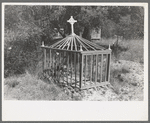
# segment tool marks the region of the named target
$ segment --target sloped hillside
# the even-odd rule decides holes
[[[92,89],[82,91],[82,95],[81,95],[77,93],[72,94],[65,91],[64,90],[64,89],[59,87],[53,83],[45,80],[41,80],[27,73],[21,76],[17,77],[12,77],[5,79],[4,84],[4,99],[13,100],[71,100],[76,100],[97,101],[142,101],[144,96],[143,94],[144,84],[144,69],[142,64],[129,61],[121,60],[119,61],[111,64],[111,77],[110,84],[105,86],[102,86],[96,89],[92,88]]]
[[[116,63],[112,63],[110,67],[114,69],[111,69],[111,76],[110,85],[102,87],[100,87],[98,91],[94,91],[96,90],[92,89],[91,93],[87,93],[89,92],[85,91],[85,97],[81,100],[89,100],[112,101],[142,101],[144,96],[143,94],[144,84],[144,67],[142,64],[134,62],[122,60],[120,60],[120,61]]]

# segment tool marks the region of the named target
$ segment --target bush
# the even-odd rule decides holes
[[[31,73],[33,73],[37,63],[39,62],[41,54],[42,54],[40,47],[41,41],[41,37],[40,28],[39,30],[36,26],[34,27],[31,26],[32,25],[23,25],[19,26],[19,24],[16,28],[18,29],[16,30],[11,30],[5,29],[4,55],[4,77],[12,76],[12,75],[16,74],[20,74],[25,73],[25,70],[30,69]],[[30,33],[31,30],[34,30],[34,32]]]

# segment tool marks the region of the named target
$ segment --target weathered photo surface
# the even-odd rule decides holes
[[[145,98],[147,101],[145,86],[147,85],[146,76],[144,68],[147,61],[145,61],[144,48],[147,51],[145,44],[147,45],[147,31],[145,26],[147,23],[145,14],[147,11],[145,8],[144,4],[131,5],[129,4],[118,4],[114,5],[108,4],[72,4],[56,4],[52,3],[44,4],[5,4],[3,6],[3,42],[3,87],[3,101],[52,101],[59,102],[57,101],[78,102],[76,101],[97,102],[134,102],[132,101],[144,102]]]

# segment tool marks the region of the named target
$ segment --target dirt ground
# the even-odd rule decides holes
[[[29,74],[24,75],[26,76],[20,77],[10,78],[5,80],[4,89],[4,96],[6,100],[57,100],[66,100],[70,101],[74,100],[83,101],[143,101],[144,97],[143,90],[144,92],[144,65],[136,62],[121,60],[117,61],[119,62],[111,62],[110,82],[106,85],[97,88],[93,88],[86,90],[82,91],[81,94],[77,93],[69,93],[64,89],[60,87],[58,87],[54,84],[50,83],[45,83],[44,80],[39,80]]]
[[[142,64],[134,62],[122,60],[119,61],[110,65],[117,69],[118,68],[122,68],[122,72],[118,71],[118,72],[119,73],[115,72],[115,75],[111,75],[110,85],[105,86],[101,87],[100,86],[98,90],[92,89],[90,90],[92,91],[84,91],[84,96],[82,99],[82,100],[99,101],[143,101],[144,95],[143,96],[144,82],[144,67]],[[113,70],[112,72],[114,72]]]

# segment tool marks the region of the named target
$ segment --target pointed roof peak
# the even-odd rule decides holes
[[[69,22],[71,25],[71,34],[59,41],[51,45],[50,48],[61,49],[75,51],[92,51],[101,50],[105,49],[105,48],[92,42],[85,39],[79,36],[74,33],[74,29],[73,25],[76,21],[77,23],[77,20],[74,20],[72,15],[71,18],[66,22]]]

